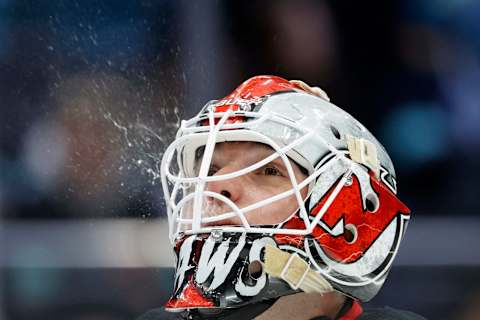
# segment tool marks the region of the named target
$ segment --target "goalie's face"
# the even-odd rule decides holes
[[[292,189],[291,179],[285,164],[281,158],[276,159],[251,172],[231,179],[207,182],[206,190],[218,193],[228,198],[240,208],[243,208],[286,191]],[[209,176],[222,175],[234,172],[250,166],[266,158],[274,153],[273,149],[263,144],[251,142],[224,142],[216,145],[209,170]],[[245,216],[250,225],[268,225],[281,223],[287,219],[298,209],[299,205],[294,195],[285,198],[253,210]],[[219,200],[209,197],[204,205],[203,216],[216,216],[232,210],[225,203]],[[226,219],[205,224],[209,226],[216,225],[241,225],[241,221],[237,216]],[[297,183],[303,181],[308,175],[295,163],[290,160]],[[302,198],[305,199],[307,192],[306,186],[301,192]],[[202,153],[200,153],[196,163],[200,164]]]

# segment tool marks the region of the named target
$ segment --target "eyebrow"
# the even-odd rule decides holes
[[[259,160],[255,161],[256,162],[260,161],[270,156],[277,152],[273,148],[267,145],[260,143],[255,143],[262,148],[262,153],[259,157]],[[308,171],[304,168],[295,162],[294,160],[287,157],[287,159],[292,165],[292,169],[295,169],[295,165],[299,169],[301,173],[308,176]],[[279,155],[278,157],[271,161],[270,163],[280,166],[283,170],[287,170],[287,167],[282,159]],[[204,150],[205,146],[196,149],[196,157],[195,166],[198,166],[198,161],[203,155]],[[215,151],[212,158],[212,165],[215,158]]]
[[[280,166],[284,169],[286,170],[287,169],[285,164],[281,157],[277,157],[277,158],[271,161],[271,163],[273,163]],[[288,157],[287,159],[289,160]]]
[[[289,161],[292,166],[292,168],[294,171],[296,166],[303,175],[308,176],[308,170],[300,165],[292,159],[287,156],[287,160]],[[287,170],[287,167],[281,157],[280,156],[270,162],[279,165],[285,170]],[[271,149],[274,153],[275,153],[275,150]],[[266,146],[264,146],[268,148],[270,147]]]

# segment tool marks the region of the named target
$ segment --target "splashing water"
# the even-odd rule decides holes
[[[115,120],[112,117],[111,113],[108,112],[104,114],[105,119],[106,119],[112,122],[114,126],[123,132],[125,140],[126,140],[128,147],[132,147],[132,143],[129,141],[128,136],[128,131],[126,127],[121,125]]]
[[[124,124],[119,119],[115,119],[110,112],[104,112],[105,119],[112,123],[115,128],[121,132],[126,147],[122,149],[124,163],[134,164],[134,168],[127,166],[129,170],[133,169],[140,170],[141,174],[147,175],[151,184],[155,185],[160,182],[160,166],[163,153],[168,143],[173,137],[180,124],[180,110],[176,107],[171,109],[171,114],[161,113],[163,120],[162,126],[155,128],[142,123],[137,119],[135,123]],[[123,164],[117,169],[121,170],[126,169]],[[170,121],[173,115],[174,121]]]

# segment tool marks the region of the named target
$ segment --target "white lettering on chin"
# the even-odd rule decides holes
[[[213,279],[208,289],[206,290],[214,290],[223,284],[233,265],[237,260],[241,251],[245,244],[245,234],[242,234],[239,239],[237,244],[230,254],[227,259],[225,259],[229,246],[231,237],[229,238],[218,245],[216,252],[212,254],[216,241],[210,236],[206,241],[202,249],[197,271],[195,277],[197,283],[202,284],[207,280],[212,272],[214,273]]]
[[[202,248],[195,279],[198,284],[204,284],[213,272],[213,279],[206,291],[214,290],[224,283],[233,266],[238,259],[240,254],[246,243],[246,235],[242,234],[238,239],[238,243],[236,245],[227,257],[227,253],[230,248],[231,237],[218,244],[214,253],[215,246],[218,242],[210,236],[206,241]],[[192,244],[197,239],[196,236],[190,236],[184,242],[181,247],[178,258],[175,282],[176,288],[180,288],[185,278],[185,273],[193,267],[189,264],[192,253]],[[253,296],[257,294],[262,290],[266,283],[266,274],[262,274],[256,281],[254,286],[246,285],[242,280],[243,269],[238,275],[235,285],[235,289],[241,296]],[[269,237],[264,237],[253,241],[249,252],[249,262],[260,260],[261,251],[267,243],[276,246],[275,241]]]
[[[181,246],[178,258],[175,279],[175,290],[179,289],[183,283],[185,277],[185,273],[193,267],[189,263],[192,250],[192,245],[197,236],[191,236],[184,240]]]
[[[241,271],[237,282],[235,285],[235,290],[243,296],[254,296],[258,294],[264,287],[266,283],[266,274],[263,272],[261,276],[257,279],[255,285],[251,286],[245,284],[242,280],[241,276],[242,272]],[[272,238],[268,237],[264,237],[253,241],[249,254],[249,262],[260,261],[261,259],[260,255],[263,248],[268,244],[276,247],[276,243]]]

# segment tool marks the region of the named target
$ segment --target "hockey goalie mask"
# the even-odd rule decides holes
[[[231,94],[223,99],[209,102],[194,118],[182,122],[175,141],[167,148],[161,163],[162,182],[167,206],[170,236],[177,258],[174,294],[165,307],[170,311],[199,310],[213,311],[256,304],[300,291],[313,292],[339,291],[356,299],[368,302],[378,291],[384,282],[405,231],[409,217],[409,209],[397,199],[394,167],[386,151],[367,129],[346,112],[331,103],[325,93],[318,88],[312,88],[300,81],[291,81],[271,76],[259,76],[247,80]]]

